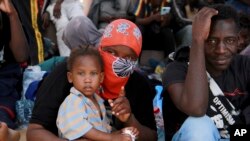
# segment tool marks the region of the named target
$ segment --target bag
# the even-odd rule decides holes
[[[21,128],[26,128],[26,127],[28,124],[32,114],[32,110],[34,106],[34,102],[25,98],[26,97],[22,97],[21,99],[16,102],[16,106],[17,118],[17,122],[20,128],[23,129]]]
[[[208,109],[206,114],[213,120],[216,126],[219,131],[222,138],[230,138],[230,136],[228,128],[230,125],[234,125],[237,121],[238,124],[240,120],[238,116],[240,113],[240,111],[237,111],[233,105],[224,95],[224,94],[212,77],[211,77],[208,72],[207,74],[209,82],[209,85],[211,92],[209,96],[209,104]]]
[[[26,99],[25,95],[27,90],[29,86],[32,82],[37,80],[41,80],[46,72],[47,71],[41,71],[40,67],[38,66],[30,66],[26,68],[23,75],[23,88],[22,95],[21,99],[16,102],[17,121],[17,122],[21,129],[22,128],[26,128],[26,127],[28,124],[31,117],[34,104],[34,101],[27,99]]]

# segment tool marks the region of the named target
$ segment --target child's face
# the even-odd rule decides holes
[[[104,75],[101,69],[100,62],[99,64],[98,59],[93,56],[88,56],[81,56],[77,58],[73,64],[72,69],[67,75],[68,75],[68,79],[70,83],[73,83],[74,87],[79,91],[85,95],[86,97],[90,97],[96,92],[99,87],[101,82],[103,81]]]

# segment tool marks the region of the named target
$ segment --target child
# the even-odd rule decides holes
[[[124,135],[119,132],[111,133],[111,127],[109,124],[109,119],[107,118],[106,111],[104,104],[104,100],[97,94],[101,83],[104,77],[103,62],[99,52],[91,47],[85,47],[87,48],[76,49],[72,51],[68,60],[68,71],[67,75],[69,83],[73,83],[73,87],[70,89],[70,93],[61,105],[59,109],[57,120],[57,126],[59,130],[59,135],[64,138],[71,140],[74,140],[79,138],[83,138],[91,140],[99,140],[106,141],[119,140],[123,141],[127,140],[131,140],[129,136]],[[135,136],[139,134],[136,128],[129,127],[129,128]]]

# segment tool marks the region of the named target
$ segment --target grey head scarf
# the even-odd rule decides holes
[[[90,45],[97,46],[99,43],[100,39],[102,35],[102,32],[100,32],[89,18],[85,16],[77,16],[79,17],[75,17],[72,19],[70,21],[67,25],[63,33],[63,37],[62,38],[65,44],[71,49],[77,47],[78,47],[81,45]]]

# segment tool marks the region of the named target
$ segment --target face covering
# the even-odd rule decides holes
[[[125,85],[128,80],[129,76],[133,73],[134,69],[136,66],[136,61],[127,60],[119,57],[114,56],[106,52],[100,50],[101,55],[103,59],[104,61],[105,59],[104,67],[105,69],[104,70],[105,74],[103,84],[102,82],[103,90],[105,92],[101,93],[101,96],[106,99],[113,99],[118,97],[120,91],[122,86],[126,86]]]
[[[118,97],[122,86],[125,86],[129,78],[129,77],[133,72],[136,66],[137,62],[122,58],[114,56],[111,54],[102,50],[102,48],[113,46],[120,45],[126,46],[130,48],[139,56],[141,50],[142,40],[141,33],[138,27],[133,23],[127,20],[121,19],[119,19],[112,22],[106,27],[100,43],[99,51],[103,59],[104,63],[104,74],[105,74],[103,83],[102,84],[103,91],[100,95],[105,99],[114,99]]]

